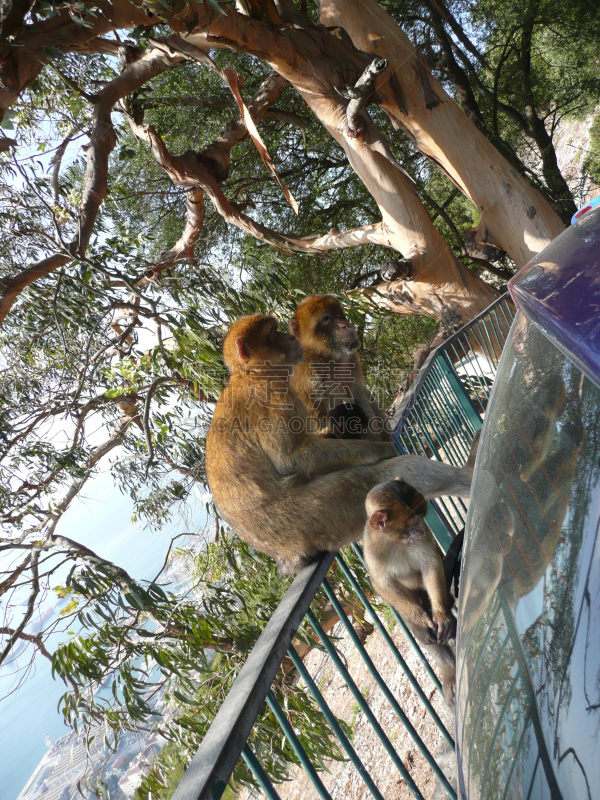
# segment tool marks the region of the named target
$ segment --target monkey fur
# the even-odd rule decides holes
[[[358,351],[360,345],[354,326],[349,322],[340,301],[332,295],[313,295],[304,299],[297,307],[290,323],[290,330],[300,340],[304,353],[303,361],[296,369],[292,378],[292,386],[313,417],[321,422],[325,432],[340,438],[364,438],[375,441],[391,441],[391,436],[385,425],[387,417],[374,400],[364,383],[360,358]],[[337,411],[336,406],[351,403],[357,413],[347,414],[342,410]],[[334,410],[333,419],[341,420],[342,424],[335,426],[330,425]]]
[[[412,632],[440,669],[444,696],[449,706],[455,708],[455,654],[448,641],[456,636],[456,620],[451,610],[454,602],[447,589],[441,551],[424,521],[427,504],[422,494],[402,480],[397,479],[375,486],[368,494],[366,500],[367,523],[364,532],[364,556],[374,590],[385,600],[396,609]]]
[[[372,487],[397,475],[418,488],[425,497],[453,494],[468,498],[473,471],[468,467],[458,468],[419,456],[396,456],[392,443],[325,438],[312,431],[313,422],[290,385],[290,375],[302,356],[301,346],[295,338],[278,330],[276,319],[256,314],[236,320],[224,340],[224,357],[232,376],[217,402],[206,445],[206,464],[209,486],[222,517],[242,539],[274,558],[284,574],[293,573],[324,551],[335,550],[361,538],[365,521],[365,498]]]

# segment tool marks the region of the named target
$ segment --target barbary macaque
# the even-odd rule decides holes
[[[380,409],[364,383],[360,358],[358,353],[359,343],[355,328],[349,321],[339,300],[331,295],[313,295],[304,299],[297,307],[290,323],[290,330],[299,339],[304,351],[303,361],[294,372],[291,384],[313,417],[322,424],[323,433],[343,438],[364,438],[375,441],[390,441],[391,437],[385,412]],[[336,407],[347,404],[352,406],[352,414]],[[336,426],[330,424],[331,414],[343,423]]]
[[[224,341],[224,360],[232,376],[217,402],[206,445],[206,466],[209,486],[222,517],[242,539],[274,558],[284,574],[295,572],[324,551],[336,550],[361,537],[365,521],[365,497],[374,485],[400,475],[428,497],[451,494],[468,498],[473,471],[469,467],[458,468],[419,456],[395,456],[395,447],[389,442],[357,441],[321,437],[317,432],[313,421],[290,384],[290,376],[302,357],[302,349],[296,337],[279,331],[277,321],[272,317],[257,314],[235,321]]]
[[[452,612],[453,600],[448,591],[440,548],[424,521],[427,504],[422,494],[402,480],[398,479],[375,486],[368,494],[366,500],[367,523],[364,532],[364,556],[374,590],[396,610],[417,639],[432,657],[440,670],[444,697],[452,709],[455,703],[455,654],[448,641],[456,636],[456,620]]]

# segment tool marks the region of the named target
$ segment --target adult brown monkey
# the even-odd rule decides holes
[[[222,516],[241,538],[276,559],[283,573],[294,572],[322,551],[335,550],[361,537],[365,521],[365,496],[374,485],[400,475],[428,497],[450,494],[468,497],[472,475],[472,469],[454,467],[417,456],[396,457],[393,445],[385,442],[351,441],[324,438],[311,431],[311,423],[304,406],[290,387],[290,376],[303,354],[295,337],[279,332],[275,318],[253,315],[236,321],[225,338],[224,359],[231,373],[229,382],[219,397],[207,439],[206,464],[209,486]]]
[[[447,589],[441,551],[423,519],[426,512],[425,497],[402,480],[393,480],[374,487],[368,494],[366,500],[367,523],[364,532],[364,556],[373,587],[378,594],[397,610],[409,628],[440,669],[444,696],[450,707],[455,706],[455,653],[447,642],[455,636],[456,620],[452,612],[453,601]]]
[[[387,416],[379,407],[364,383],[360,358],[358,354],[359,342],[354,326],[350,323],[339,300],[331,295],[313,295],[304,299],[297,307],[290,323],[290,330],[300,340],[304,353],[303,362],[295,369],[291,384],[312,416],[320,422],[321,427],[342,438],[364,438],[374,441],[391,441],[391,434],[386,428]]]

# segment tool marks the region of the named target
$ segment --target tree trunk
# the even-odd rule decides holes
[[[463,266],[454,255],[434,225],[428,212],[405,173],[397,164],[386,143],[372,123],[366,121],[364,134],[357,137],[350,137],[337,109],[331,107],[336,101],[302,95],[309,105],[330,133],[343,148],[351,165],[375,200],[382,215],[382,221],[375,241],[398,251],[411,262],[412,272],[410,279],[388,282],[367,293],[376,304],[402,314],[430,316],[441,320],[445,326],[455,327],[468,321],[486,308],[498,295],[497,291]]]
[[[346,102],[335,89],[345,89],[341,76],[352,85],[374,58],[369,54],[355,50],[347,40],[311,26],[308,30],[267,28],[259,21],[232,11],[220,15],[203,5],[196,30],[203,33],[191,35],[187,40],[205,48],[207,42],[250,53],[263,59],[292,84],[328,131],[344,149],[351,165],[376,201],[382,216],[382,222],[351,232],[305,240],[312,247],[324,250],[360,243],[380,244],[394,248],[412,262],[411,280],[392,282],[381,287],[381,293],[369,292],[374,301],[399,313],[432,316],[453,327],[471,319],[498,296],[495,290],[460,264],[432,222],[410,179],[395,159],[387,143],[365,113],[360,114],[361,131],[349,130]]]
[[[480,210],[487,226],[501,246],[519,267],[524,265],[563,230],[563,223],[541,194],[527,183],[476,127],[433,77],[409,38],[386,11],[374,0],[321,0],[320,21],[327,26],[343,26],[358,49],[369,51],[387,59],[390,66],[377,83],[378,103],[389,115],[395,127],[404,129],[414,140],[419,150],[433,160]]]

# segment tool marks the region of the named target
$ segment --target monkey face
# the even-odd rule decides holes
[[[305,345],[309,344],[328,351],[334,356],[350,353],[359,347],[359,343],[355,328],[348,320],[341,304],[337,298],[329,295],[314,295],[307,298],[300,303],[290,324],[292,332],[300,338]]]
[[[314,315],[314,335],[316,339],[325,342],[329,350],[334,354],[350,353],[359,347],[359,343],[355,328],[348,320],[341,305],[336,298],[328,298],[321,305],[319,312]]]
[[[299,341],[294,335],[282,332],[278,328],[278,321],[273,317],[258,314],[238,319],[233,325],[225,338],[223,349],[225,363],[231,371],[235,369],[244,368],[267,363],[277,363],[296,364],[301,362],[303,355],[302,347]]]
[[[279,354],[281,361],[290,364],[296,364],[301,362],[303,357],[303,350],[300,342],[293,334],[289,334],[279,330],[277,322],[275,323],[266,334],[265,341],[265,345],[269,351]]]
[[[427,530],[424,518],[426,511],[426,502],[423,496],[411,486],[398,478],[397,479],[374,487],[367,496],[366,503],[366,508],[369,519],[368,524],[371,530],[384,532],[406,543],[417,542],[425,536]]]
[[[359,348],[359,341],[354,326],[350,323],[342,312],[342,315],[335,317],[329,314],[324,314],[319,321],[316,331],[326,338],[330,349],[334,352],[345,352],[350,353]]]
[[[424,537],[427,529],[423,517],[412,515],[399,524],[395,520],[393,524],[393,530],[399,534],[399,538],[409,543],[418,541]]]

